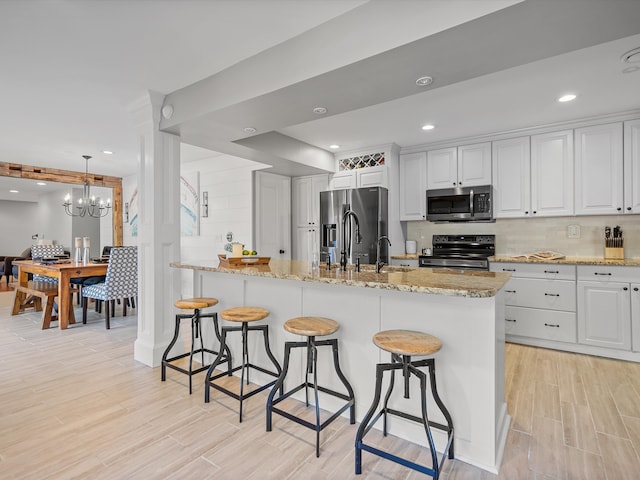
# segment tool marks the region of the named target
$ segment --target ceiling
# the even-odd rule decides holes
[[[621,63],[621,54],[640,46],[640,2],[636,0],[524,0],[370,0],[223,0],[39,1],[4,0],[0,2],[0,93],[4,110],[0,118],[0,161],[84,171],[83,154],[91,155],[90,172],[123,177],[137,172],[138,141],[128,106],[150,90],[166,95],[165,103],[174,106],[174,115],[161,121],[161,130],[182,135],[182,159],[223,158],[212,150],[267,163],[282,173],[301,174],[325,167],[330,144],[340,144],[339,152],[393,142],[404,147],[613,113],[640,109],[640,64]],[[417,76],[432,75],[434,83],[425,89],[414,85]],[[579,97],[566,105],[555,102],[558,96],[570,91]],[[322,117],[311,112],[319,105],[329,109]],[[436,128],[426,133],[420,127],[428,122]],[[243,127],[256,127],[254,135],[245,133]]]

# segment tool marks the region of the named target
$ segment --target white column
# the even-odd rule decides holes
[[[175,314],[172,302],[179,297],[180,271],[169,267],[170,262],[180,260],[180,223],[179,206],[180,168],[180,137],[159,131],[160,111],[164,96],[155,92],[150,92],[128,108],[135,122],[140,141],[140,152],[138,164],[138,197],[139,201],[138,236],[139,284],[138,311],[138,337],[134,345],[134,359],[150,366],[160,365],[162,354],[172,336]]]

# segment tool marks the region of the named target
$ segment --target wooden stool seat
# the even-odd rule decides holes
[[[224,320],[236,322],[251,322],[261,320],[269,316],[269,310],[259,307],[246,306],[244,307],[236,307],[227,309],[220,312],[220,315]]]
[[[291,333],[299,335],[314,337],[317,336],[323,336],[331,334],[335,332],[339,329],[339,324],[335,321],[331,319],[320,317],[297,317],[287,320],[284,324],[284,329]]]
[[[218,299],[214,298],[206,297],[199,297],[197,298],[193,298],[181,299],[174,302],[174,306],[179,309],[201,309],[209,307],[214,306],[218,303]]]
[[[417,355],[430,355],[439,351],[443,345],[439,338],[420,332],[405,330],[388,330],[376,333],[372,340],[379,348],[398,355],[410,356]]]

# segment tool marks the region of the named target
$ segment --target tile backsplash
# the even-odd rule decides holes
[[[496,255],[513,255],[542,250],[553,250],[568,256],[604,257],[604,227],[609,225],[612,229],[619,224],[623,232],[626,258],[640,257],[640,215],[620,215],[618,216],[598,216],[556,217],[521,219],[499,219],[494,223],[436,223],[423,221],[417,222],[407,222],[407,239],[417,241],[419,252],[422,248],[431,247],[433,234],[496,234]],[[567,229],[568,225],[578,225],[580,229],[580,238],[567,238]]]

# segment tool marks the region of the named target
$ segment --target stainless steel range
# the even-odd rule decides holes
[[[433,255],[428,256],[424,255],[419,255],[419,266],[431,268],[445,268],[469,270],[489,270],[489,266],[488,257],[495,255],[495,235],[433,235],[432,239],[433,249]]]

